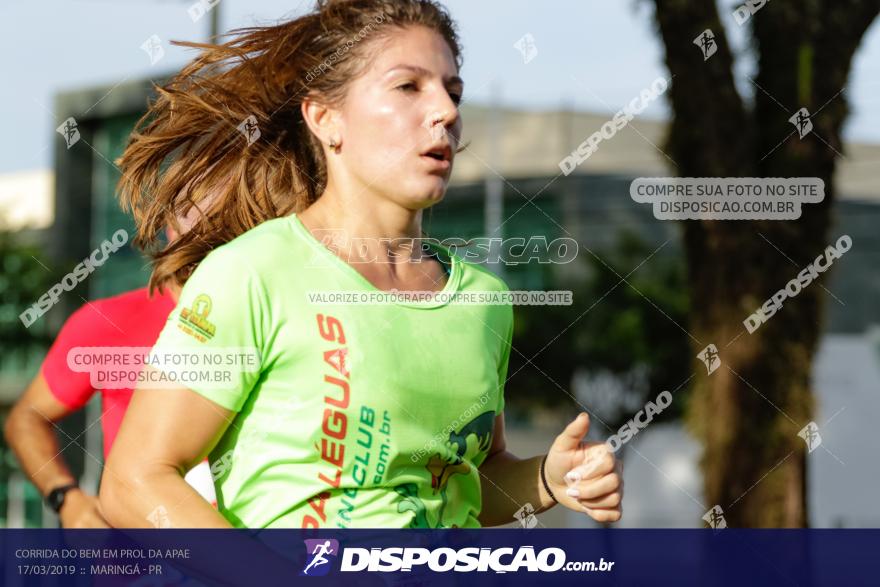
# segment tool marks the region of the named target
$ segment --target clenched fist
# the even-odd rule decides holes
[[[582,413],[570,423],[554,441],[547,455],[545,466],[545,477],[555,498],[560,504],[573,510],[586,513],[597,522],[606,523],[620,520],[622,513],[623,484],[619,462],[604,442],[583,442],[590,425],[588,413]]]

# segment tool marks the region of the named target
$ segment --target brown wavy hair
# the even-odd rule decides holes
[[[310,131],[301,114],[301,105],[306,95],[336,106],[342,102],[349,82],[365,70],[371,55],[395,29],[417,25],[430,28],[445,38],[460,70],[462,59],[457,27],[445,9],[433,0],[318,0],[311,13],[275,26],[237,28],[225,36],[231,40],[216,44],[175,41],[171,44],[200,49],[200,54],[163,86],[153,85],[157,95],[137,124],[121,157],[116,161],[122,172],[117,195],[123,208],[133,214],[138,232],[133,242],[152,258],[151,291],[171,282],[182,285],[202,259],[213,249],[267,220],[302,211],[318,199],[325,188],[327,170],[321,143]],[[163,247],[158,238],[169,225],[181,236]],[[181,220],[192,213],[195,206],[198,218],[188,230],[181,230]],[[259,134],[246,135],[243,124],[255,122]]]

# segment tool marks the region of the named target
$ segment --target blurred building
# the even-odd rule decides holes
[[[431,236],[479,237],[492,233],[502,237],[545,235],[548,240],[573,235],[583,246],[600,252],[613,244],[622,229],[629,229],[656,246],[671,238],[662,255],[680,255],[677,223],[656,221],[649,206],[632,202],[628,187],[634,178],[672,175],[670,160],[662,151],[664,122],[635,120],[568,176],[561,175],[558,162],[609,119],[608,115],[566,111],[534,112],[466,104],[462,109],[469,149],[457,157],[453,183],[444,202],[426,213],[424,227]],[[858,514],[866,509],[876,511],[864,490],[864,502],[858,502],[852,488],[873,486],[880,478],[876,456],[878,443],[868,438],[870,410],[880,414],[880,341],[870,326],[880,324],[880,235],[875,227],[880,223],[879,162],[880,145],[849,144],[837,175],[839,197],[833,234],[851,234],[855,246],[835,268],[828,288],[838,300],[828,299],[828,325],[815,366],[814,380],[819,402],[818,420],[827,449],[850,456],[844,465],[822,451],[810,457],[810,517],[816,526],[880,525],[880,519]],[[63,93],[55,101],[56,122],[73,117],[80,138],[70,147],[60,134],[55,145],[55,170],[14,178],[0,178],[0,204],[15,207],[17,216],[32,218],[58,267],[73,266],[119,227],[133,232],[133,223],[117,206],[113,190],[120,173],[113,161],[120,155],[135,121],[142,115],[150,89],[148,81]],[[656,425],[642,432],[626,451],[627,511],[625,526],[699,527],[703,508],[697,460],[700,448],[676,425]],[[131,249],[115,254],[107,269],[95,272],[87,282],[88,298],[102,297],[146,284],[148,269],[142,258]],[[572,278],[569,267],[531,264],[503,269],[511,289],[550,289]],[[509,429],[511,449],[522,457],[542,453],[565,423],[550,416],[547,420]],[[37,506],[23,504],[39,497],[27,493],[20,479],[14,479],[0,508],[9,523],[40,524]],[[557,509],[539,517],[545,526],[587,526],[586,518]],[[69,296],[46,317],[58,324],[78,305],[76,296]],[[73,452],[69,454],[93,485],[99,471]],[[93,454],[100,454],[100,438],[94,426],[86,440]],[[18,373],[15,378],[21,388],[34,373]],[[46,195],[49,178],[55,182],[51,198]],[[8,403],[14,396],[7,391],[1,399]],[[89,421],[99,413],[93,405]],[[580,398],[589,403],[588,390]],[[6,390],[14,389],[7,376]]]
[[[34,170],[0,175],[0,215],[5,228],[11,230],[44,230],[50,227],[54,220],[54,173],[49,170]]]

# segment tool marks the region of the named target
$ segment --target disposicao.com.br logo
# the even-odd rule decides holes
[[[507,547],[494,548],[480,547],[449,548],[395,547],[377,548],[347,547],[343,549],[339,568],[339,572],[407,572],[426,568],[434,572],[489,572],[502,573],[522,571],[540,572],[571,571],[610,571],[615,563],[601,558],[599,562],[591,561],[566,561],[566,553],[562,548],[549,547],[536,552],[534,547],[526,545],[515,548]],[[331,560],[336,558],[340,549],[337,539],[311,539],[304,541],[308,555],[305,567],[300,575],[317,576],[326,575],[332,567]]]

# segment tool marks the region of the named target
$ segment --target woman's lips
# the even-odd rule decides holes
[[[422,155],[421,158],[426,161],[433,170],[445,171],[449,170],[451,166],[451,162],[446,159],[439,159],[432,157],[428,155]]]

